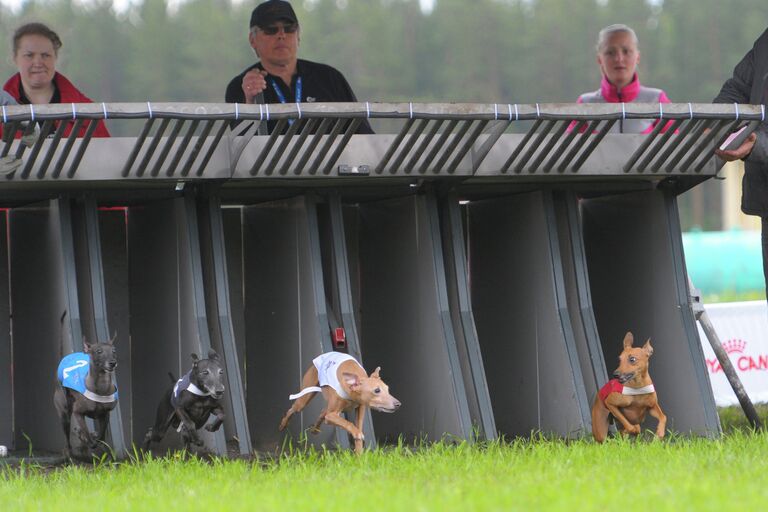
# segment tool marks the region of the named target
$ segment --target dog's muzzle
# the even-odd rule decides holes
[[[615,373],[614,375],[619,381],[622,385],[630,380],[635,376],[634,372],[632,373],[625,373],[627,374]]]

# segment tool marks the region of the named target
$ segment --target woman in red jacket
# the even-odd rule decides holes
[[[13,60],[19,71],[4,84],[3,89],[16,99],[19,104],[82,103],[92,103],[92,100],[79,91],[70,81],[55,69],[58,53],[62,43],[58,35],[43,23],[28,23],[18,28],[13,35]],[[109,133],[103,121],[99,120],[93,135],[95,137],[110,137]],[[78,136],[83,136],[90,121],[84,121]],[[74,121],[70,121],[64,133],[66,137],[73,128]]]

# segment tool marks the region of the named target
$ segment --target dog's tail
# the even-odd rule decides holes
[[[172,373],[169,370],[168,375],[171,381],[171,384],[176,384],[177,380]]]
[[[59,352],[59,360],[63,359],[64,355],[63,356],[64,333],[64,325],[65,319],[67,315],[67,310],[64,310],[60,318],[60,329]]]

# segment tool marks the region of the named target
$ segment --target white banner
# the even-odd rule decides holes
[[[768,306],[765,301],[729,303],[706,305],[705,309],[748,395],[753,402],[768,402]],[[700,325],[697,324],[714,396],[717,406],[727,406],[739,403]]]

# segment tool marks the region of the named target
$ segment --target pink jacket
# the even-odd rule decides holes
[[[656,103],[672,103],[663,90],[642,86],[636,73],[632,82],[619,91],[617,87],[609,82],[605,76],[602,77],[600,89],[596,91],[583,94],[579,96],[577,103],[628,103],[634,101]],[[612,131],[624,133],[650,133],[658,123],[658,120],[628,120],[619,123]],[[574,128],[575,122],[569,126],[569,131]]]

